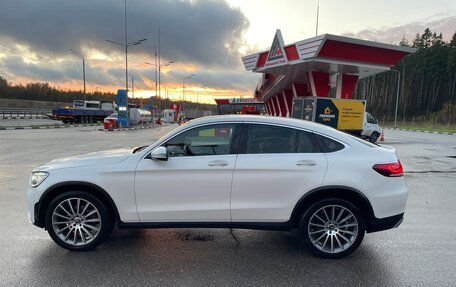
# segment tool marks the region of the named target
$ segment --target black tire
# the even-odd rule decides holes
[[[365,220],[358,208],[348,201],[334,198],[319,201],[310,206],[301,218],[299,225],[299,230],[305,245],[308,250],[317,257],[333,259],[337,259],[345,257],[355,251],[363,240],[365,232]],[[343,220],[349,215],[353,216]]]
[[[372,143],[374,143],[378,140],[379,136],[380,135],[376,132],[373,132],[369,137],[369,141]]]
[[[104,204],[97,198],[89,193],[82,191],[68,191],[59,195],[51,201],[46,211],[45,224],[47,230],[50,236],[57,244],[66,249],[73,251],[87,251],[95,248],[109,237],[113,229],[114,223],[114,218]]]

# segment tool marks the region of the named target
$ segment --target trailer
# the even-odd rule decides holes
[[[291,117],[295,118],[312,121],[333,127],[339,130],[347,132],[356,135],[361,136],[363,129],[363,124],[365,116],[365,100],[341,99],[328,98],[310,97],[293,98],[292,113]]]
[[[65,124],[72,123],[93,123],[98,121],[103,122],[104,119],[115,111],[116,107],[115,103],[108,101],[93,101],[75,100],[73,103],[73,107],[57,108],[52,110],[52,119],[61,121]]]
[[[186,109],[183,113],[184,117],[188,120],[192,120],[200,117],[211,116],[212,114],[212,112],[207,110],[191,109]]]

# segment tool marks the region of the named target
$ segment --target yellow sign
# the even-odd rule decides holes
[[[201,130],[199,132],[199,137],[214,137],[215,135],[215,129],[213,128],[209,129],[207,129]]]
[[[338,116],[337,129],[342,130],[363,130],[363,125],[364,111],[365,109],[363,101],[337,99],[333,99],[333,104],[337,107],[339,114]]]

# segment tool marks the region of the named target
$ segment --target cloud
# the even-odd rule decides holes
[[[430,28],[432,32],[442,33],[445,41],[449,41],[456,31],[456,16],[451,16],[440,14],[429,18],[394,27],[389,26],[385,26],[378,29],[374,28],[368,28],[355,33],[344,33],[341,35],[352,37],[392,44],[398,44],[404,36],[411,43],[414,39],[417,33],[422,34],[426,28]]]
[[[94,85],[117,84],[121,86],[125,76],[123,70],[123,48],[106,42],[105,38],[119,42],[124,42],[124,0],[92,0],[70,1],[46,0],[5,1],[0,10],[0,64],[3,74],[9,77],[35,79],[39,81],[72,81],[81,79],[81,64],[77,63],[78,59],[68,51],[70,47],[86,57],[87,81]],[[209,78],[219,87],[234,87],[250,89],[255,83],[247,83],[243,76],[236,78],[234,71],[243,71],[239,50],[244,44],[243,35],[249,24],[248,20],[238,8],[233,8],[224,1],[205,1],[127,0],[128,41],[148,38],[143,44],[130,47],[129,56],[131,73],[141,74],[148,73],[145,69],[135,68],[134,62],[153,61],[155,47],[158,43],[158,29],[160,25],[161,59],[173,60],[183,65],[190,64],[197,68],[201,77],[204,73],[208,78],[198,78],[202,85],[211,85]],[[106,55],[108,59],[104,61],[93,61],[94,54]],[[181,81],[179,73],[174,71],[176,83]],[[31,63],[25,59],[31,55],[36,61]],[[146,85],[138,75],[138,85]],[[59,64],[51,61],[56,59],[64,59]],[[208,71],[220,71],[219,75],[209,73]],[[231,76],[228,80],[222,80],[225,75]],[[239,81],[243,84],[233,84]]]

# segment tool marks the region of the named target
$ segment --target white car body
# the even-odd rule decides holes
[[[372,169],[375,164],[398,162],[396,152],[392,148],[373,145],[323,125],[301,120],[273,117],[232,115],[200,118],[178,128],[139,152],[132,153],[132,149],[119,149],[111,151],[98,152],[56,160],[35,169],[50,174],[38,187],[30,187],[27,194],[29,221],[43,228],[42,212],[44,197],[57,187],[83,184],[104,191],[116,212],[119,226],[167,227],[192,223],[224,226],[281,229],[293,228],[293,216],[301,202],[310,194],[318,192],[344,190],[356,193],[365,200],[366,210],[370,215],[367,230],[369,232],[392,228],[400,223],[406,206],[407,190],[403,177],[385,177]],[[164,161],[150,159],[150,155],[153,150],[177,135],[200,126],[225,123],[272,125],[307,131],[335,140],[345,146],[342,150],[327,153],[253,154],[233,154],[171,157]]]

